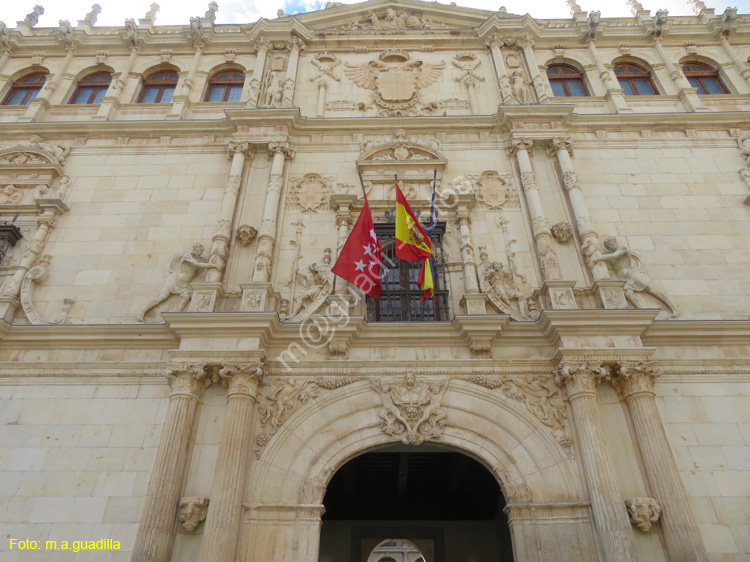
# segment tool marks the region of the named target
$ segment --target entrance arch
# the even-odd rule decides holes
[[[384,432],[383,399],[369,378],[354,378],[344,385],[320,394],[298,407],[259,451],[252,465],[248,480],[242,550],[244,562],[317,562],[324,492],[333,474],[349,460],[364,453],[400,441],[400,436]],[[435,376],[417,377],[417,384],[428,384],[438,379],[447,384],[440,406],[444,415],[444,426],[439,436],[427,442],[461,452],[483,464],[498,482],[509,506],[511,531],[517,562],[526,560],[519,545],[527,542],[535,554],[541,526],[536,523],[548,513],[553,520],[564,510],[570,543],[581,544],[578,553],[595,552],[586,498],[581,478],[575,463],[548,428],[527,409],[501,394],[465,380]],[[532,517],[527,512],[531,503],[534,507]],[[578,560],[597,560],[583,555]]]

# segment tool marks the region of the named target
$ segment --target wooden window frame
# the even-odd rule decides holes
[[[635,94],[624,94],[637,96],[648,95],[659,95],[658,91],[652,79],[650,71],[647,70],[639,65],[628,62],[622,62],[615,65],[614,70],[615,75],[620,83],[627,82]],[[636,81],[639,80],[643,80],[647,82],[652,89],[653,93],[640,93]],[[618,73],[617,69],[621,67],[632,67],[639,70],[635,72],[629,71]]]
[[[571,94],[567,83],[573,81],[580,82],[584,93],[584,97],[589,97],[590,95],[582,72],[572,66],[565,64],[555,64],[549,66],[547,70],[547,77],[550,83],[555,82],[562,84],[565,96],[553,96],[556,97],[582,97]],[[550,75],[550,71],[559,68],[566,68],[572,70],[576,74],[563,74],[562,72]]]
[[[24,106],[29,104],[31,99],[33,99],[32,95],[33,91],[38,93],[42,90],[49,74],[41,72],[34,72],[15,80],[9,92],[4,99],[2,105],[10,105],[12,104],[8,103],[15,94],[20,91],[25,91],[24,97],[22,99],[21,103],[13,104],[11,106]],[[37,82],[25,82],[30,78],[37,78]],[[39,77],[43,80],[38,81]]]
[[[244,75],[240,78],[235,78],[221,79],[221,75],[228,73],[236,73],[242,75],[242,71],[235,69],[227,69],[218,72],[213,75],[209,81],[208,88],[204,100],[205,102],[216,103],[229,102],[228,98],[232,87],[240,86],[240,90],[244,85]],[[214,88],[223,88],[224,91],[221,100],[210,101],[211,94]]]
[[[705,91],[704,93],[698,92],[699,95],[722,95],[720,94],[711,94],[703,81],[705,78],[711,78],[715,79],[723,94],[728,94],[730,93],[728,89],[721,79],[718,71],[706,64],[698,62],[690,61],[681,64],[682,71],[688,81],[692,78],[698,82],[701,88]],[[696,67],[699,69],[690,69],[686,71],[685,68],[690,66]]]
[[[112,78],[111,73],[106,71],[100,71],[88,75],[79,82],[75,91],[69,102],[72,105],[89,105],[93,104],[99,92],[103,90],[106,92],[109,88]],[[82,89],[87,89],[89,88],[93,89],[87,101],[83,103],[74,103]],[[109,82],[95,81],[91,80],[98,76],[106,76],[109,78]]]
[[[167,88],[172,88],[173,94],[179,79],[179,75],[175,70],[167,69],[153,72],[148,77],[143,80],[141,91],[137,103],[161,103],[164,92]],[[143,102],[144,95],[149,88],[157,88],[157,94],[154,101],[147,102]],[[165,73],[173,74],[176,78],[175,80],[157,79],[155,77]]]
[[[433,251],[435,274],[435,289],[431,304],[420,305],[422,292],[415,282],[422,263],[402,261],[395,258],[395,223],[375,223],[375,229],[383,249],[383,261],[381,265],[381,273],[383,281],[380,301],[367,296],[367,320],[371,322],[434,322],[450,320],[450,311],[449,292],[446,285],[445,263],[442,242],[445,231],[445,223],[439,222],[434,227],[431,239]],[[385,268],[399,271],[400,288],[389,288]]]

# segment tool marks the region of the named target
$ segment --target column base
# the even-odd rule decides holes
[[[192,297],[187,311],[194,312],[213,312],[215,308],[216,299],[224,294],[223,288],[221,283],[213,283],[202,282],[198,283],[191,283],[190,285],[193,289]]]
[[[16,311],[19,305],[19,301],[16,297],[4,296],[0,298],[0,319],[1,319],[10,324],[11,324]]]
[[[593,291],[598,294],[601,302],[604,309],[627,309],[628,307],[623,288],[626,282],[618,279],[602,279],[594,282],[592,286]]]
[[[535,291],[535,295],[540,292],[546,298],[549,308],[554,309],[576,309],[578,308],[573,291],[576,281],[560,280],[546,280],[543,284],[541,290]]]
[[[487,296],[482,293],[465,293],[461,299],[460,304],[464,309],[467,315],[483,315],[487,313],[486,300],[487,302]]]
[[[272,295],[272,288],[270,283],[248,283],[246,284],[240,284],[242,291],[242,297],[240,305],[240,311],[251,311],[255,312],[262,311],[270,310],[270,302]]]

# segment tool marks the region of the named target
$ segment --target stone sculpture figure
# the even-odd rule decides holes
[[[35,5],[32,12],[26,15],[24,19],[25,23],[30,27],[34,27],[38,22],[39,16],[44,15],[44,8],[40,5]]]
[[[530,103],[529,94],[524,78],[520,69],[512,71],[510,76],[511,84],[511,93],[516,102],[521,105],[525,105]]]
[[[148,304],[137,316],[137,321],[145,322],[145,315],[153,308],[164,302],[172,295],[178,295],[182,301],[178,310],[183,310],[191,298],[191,292],[190,283],[200,270],[212,268],[217,270],[217,266],[201,260],[205,247],[201,244],[194,244],[192,251],[176,257],[170,262],[168,273],[159,296]]]
[[[651,280],[643,270],[643,266],[639,257],[632,252],[625,246],[620,246],[616,238],[612,236],[606,238],[603,244],[606,250],[602,255],[591,259],[594,263],[603,261],[611,265],[618,279],[626,282],[623,288],[626,298],[637,308],[648,308],[634,293],[638,292],[646,292],[663,302],[671,311],[670,317],[677,317],[681,312],[666,294],[655,289]]]
[[[480,264],[480,268],[483,288],[493,302],[500,301],[512,309],[515,308],[511,301],[516,299],[518,303],[518,308],[521,316],[525,316],[524,310],[525,296],[516,289],[514,283],[513,276],[510,272],[505,270],[504,265],[499,261],[494,261],[490,263],[485,261]]]
[[[332,291],[334,283],[334,275],[330,272],[331,250],[327,248],[324,252],[323,264],[313,263],[308,267],[306,272],[296,271],[297,283],[305,290],[294,297],[294,306],[296,306],[296,313],[288,321],[297,322],[304,320],[314,313]]]
[[[274,71],[271,71],[268,78],[263,107],[280,107],[282,102],[283,90],[278,72]]]

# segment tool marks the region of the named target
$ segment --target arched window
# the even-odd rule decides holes
[[[240,101],[241,94],[244,81],[244,76],[240,71],[234,70],[227,70],[216,73],[210,78],[208,90],[205,99],[208,102],[215,102]]]
[[[658,93],[651,79],[649,71],[637,65],[630,63],[622,63],[615,66],[614,71],[620,85],[623,89],[625,95],[657,95]]]
[[[138,102],[141,103],[170,103],[178,81],[178,76],[176,72],[172,70],[160,70],[148,76],[143,82],[143,87]]]
[[[78,87],[70,102],[72,104],[100,104],[101,100],[108,88],[112,79],[110,73],[106,72],[98,72],[87,76],[78,83]]]
[[[582,73],[573,67],[566,65],[556,65],[548,67],[547,74],[549,80],[555,97],[582,96],[588,96],[588,92],[584,83]]]
[[[698,89],[697,93],[701,95],[708,94],[727,94],[729,92],[720,79],[718,72],[709,66],[704,64],[693,62],[683,64],[682,69],[691,86]]]
[[[28,105],[31,99],[35,98],[45,83],[47,75],[43,73],[36,73],[26,76],[16,81],[2,105]]]

